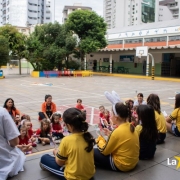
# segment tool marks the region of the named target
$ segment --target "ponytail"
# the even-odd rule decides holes
[[[131,122],[131,112],[130,107],[127,106],[129,105],[125,105],[122,103],[118,103],[115,105],[116,111],[119,117],[120,116],[122,118],[130,120],[128,121]],[[132,123],[130,123],[130,127],[130,131],[133,133],[135,129]]]
[[[78,109],[74,108],[70,108],[66,110],[63,114],[63,119],[66,124],[68,124],[72,125],[74,129],[80,132],[83,132],[83,137],[85,141],[86,141],[88,145],[85,149],[87,152],[91,152],[91,149],[92,151],[94,144],[95,146],[95,140],[91,134],[91,133],[88,132],[88,127],[89,127],[87,122],[84,120],[86,120],[85,115]]]

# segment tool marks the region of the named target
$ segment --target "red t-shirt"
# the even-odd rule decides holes
[[[29,138],[31,138],[33,134],[33,130],[31,128],[30,130],[29,128],[28,133]]]
[[[19,138],[19,145],[25,144],[28,145],[29,143],[29,139],[26,135],[23,140],[20,135]]]
[[[100,112],[99,117],[106,120],[109,124],[110,122],[110,115],[109,115],[105,117],[105,115],[104,114]]]
[[[84,106],[82,105],[77,104],[76,107],[77,109],[82,110],[84,109]]]
[[[52,123],[52,131],[55,132],[61,130],[62,130],[62,128],[60,124],[61,123]]]

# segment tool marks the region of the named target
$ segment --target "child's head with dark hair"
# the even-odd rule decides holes
[[[142,93],[138,93],[137,96],[138,97],[142,97],[143,99],[143,94]]]
[[[41,128],[40,126],[41,132],[43,135],[51,133],[50,132],[51,128],[50,123],[47,119],[43,119],[41,122]]]
[[[55,112],[52,117],[52,121],[50,122],[55,123],[60,123],[61,115],[60,113],[56,112]]]
[[[98,107],[100,108],[99,109],[101,113],[104,113],[105,109],[106,108],[102,105]]]
[[[82,103],[82,99],[77,99],[77,103]]]
[[[115,110],[118,116],[116,116],[114,110],[112,110],[113,113],[111,118],[113,122],[113,124],[122,123],[129,121],[130,121],[129,117],[131,116],[131,112],[128,106],[127,106],[122,103],[116,103],[115,108]],[[131,132],[134,132],[134,127],[132,124],[130,127]]]
[[[138,93],[137,96],[138,102],[143,102],[143,94],[142,93]]]
[[[50,102],[48,103],[52,102],[52,97],[49,93],[48,95],[45,95],[45,102]]]
[[[148,141],[148,140],[156,142],[154,141],[156,141],[158,137],[158,133],[155,117],[155,113],[153,107],[149,105],[139,105],[137,109],[138,119],[141,120],[142,124],[142,130],[140,135],[140,139],[141,138]]]
[[[178,108],[180,108],[180,94],[176,94],[175,99],[175,109]]]
[[[147,104],[152,106],[154,110],[158,112],[160,114],[161,113],[160,100],[158,95],[154,94],[150,94],[147,99]]]
[[[126,100],[125,103],[130,109],[131,110],[132,110],[134,102],[133,100],[129,99],[130,100]]]
[[[74,133],[74,132],[78,133],[83,132],[83,136],[88,145],[85,149],[88,152],[90,152],[93,148],[95,141],[92,135],[88,132],[87,133],[88,127],[88,123],[84,121],[86,120],[84,116],[80,110],[75,108],[68,108],[63,114],[63,120],[67,127],[70,132]]]
[[[3,107],[7,109],[10,108],[13,110],[16,110],[14,103],[14,100],[11,98],[9,98],[5,100]]]

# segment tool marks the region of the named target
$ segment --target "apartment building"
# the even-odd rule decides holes
[[[0,0],[0,25],[10,24],[14,26],[17,26],[24,27],[39,24],[49,23],[50,22],[54,22],[55,11],[54,10],[55,4],[55,0]]]
[[[108,26],[108,29],[121,28],[121,27],[139,25],[146,23],[148,23],[157,22],[158,20],[159,0],[104,0],[104,5],[103,10],[104,18]]]
[[[67,19],[70,13],[74,12],[73,11],[82,9],[83,10],[88,10],[92,11],[92,8],[90,7],[82,6],[82,4],[80,3],[76,3],[72,6],[64,6],[63,13],[62,11],[63,15],[62,22],[64,23]]]
[[[158,20],[161,21],[171,20],[176,19],[180,19],[180,0],[163,0],[165,1],[160,1],[159,4],[159,15]]]

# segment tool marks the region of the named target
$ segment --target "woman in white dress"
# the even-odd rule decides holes
[[[13,120],[7,111],[7,110],[1,107],[0,108],[0,180],[5,180],[9,177],[11,177],[18,174],[18,172],[23,170],[23,166],[25,161],[25,156],[22,151],[18,148],[16,146],[18,145],[19,141],[18,137],[20,134]]]

